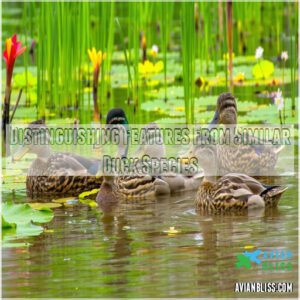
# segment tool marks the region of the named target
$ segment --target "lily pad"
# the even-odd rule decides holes
[[[48,208],[44,208],[41,210],[36,210],[32,208],[27,204],[14,204],[10,202],[8,203],[2,203],[2,241],[3,239],[2,247],[16,247],[27,246],[27,244],[21,243],[22,244],[13,242],[16,239],[32,236],[36,236],[42,233],[44,229],[39,225],[33,224],[33,222],[41,223],[45,223],[51,221],[53,217],[53,212]]]
[[[7,222],[12,223],[16,223],[18,228],[19,223],[20,224],[24,224],[32,221],[32,222],[43,223],[51,221],[53,217],[53,213],[49,208],[45,208],[42,210],[36,210],[32,208],[31,208],[29,204],[19,204],[7,203],[3,203],[2,206],[2,215]]]
[[[252,70],[253,76],[257,79],[265,78],[269,78],[274,72],[274,65],[271,61],[265,60],[263,60],[261,61],[255,65],[254,66]]]
[[[29,203],[30,207],[37,210],[41,210],[55,208],[61,207],[63,205],[60,203],[55,203],[52,202],[48,203]]]

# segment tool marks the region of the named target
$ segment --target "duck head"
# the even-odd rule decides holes
[[[213,128],[218,125],[220,124],[227,125],[235,125],[237,122],[237,108],[236,101],[234,97],[231,93],[222,93],[218,98],[217,103],[217,107],[213,118],[209,125],[209,129]]]
[[[44,118],[30,123],[28,127],[24,130],[24,136],[23,145],[19,147],[19,148],[14,154],[12,158],[13,161],[17,161],[23,159],[21,158],[27,154],[25,153],[32,153],[36,154],[40,158],[47,158],[51,153],[51,149],[49,144],[50,140],[50,135],[47,127],[45,124]]]

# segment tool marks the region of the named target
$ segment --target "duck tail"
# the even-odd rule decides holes
[[[277,206],[278,203],[282,194],[289,188],[285,186],[265,186],[266,188],[260,195],[264,200],[266,204],[266,206]]]

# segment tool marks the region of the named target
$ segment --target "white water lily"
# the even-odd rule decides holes
[[[256,59],[258,59],[262,58],[264,50],[260,45],[256,50],[255,55]]]
[[[280,111],[283,109],[284,103],[284,98],[282,96],[282,92],[279,88],[275,94],[274,99],[274,103],[277,107],[277,110]]]
[[[283,61],[287,61],[288,59],[288,55],[287,51],[283,51],[281,54],[281,58]]]

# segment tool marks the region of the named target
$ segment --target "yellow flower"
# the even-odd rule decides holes
[[[174,228],[176,227],[170,227],[169,230],[163,231],[169,235],[174,235],[180,232]]]
[[[239,72],[234,78],[234,81],[240,83],[242,83],[245,79],[245,74],[243,72]]]
[[[102,63],[102,61],[106,58],[106,54],[104,51],[103,54],[101,50],[100,50],[97,52],[94,46],[92,49],[88,49],[88,51],[89,57],[93,65],[94,70],[95,70],[99,69]]]
[[[181,112],[185,110],[186,109],[182,106],[178,106],[180,107],[175,107],[175,110]]]
[[[154,64],[148,60],[147,60],[143,63],[139,63],[138,67],[139,71],[139,73],[143,75],[159,73],[163,70],[164,66],[162,61],[158,61],[158,62]]]

